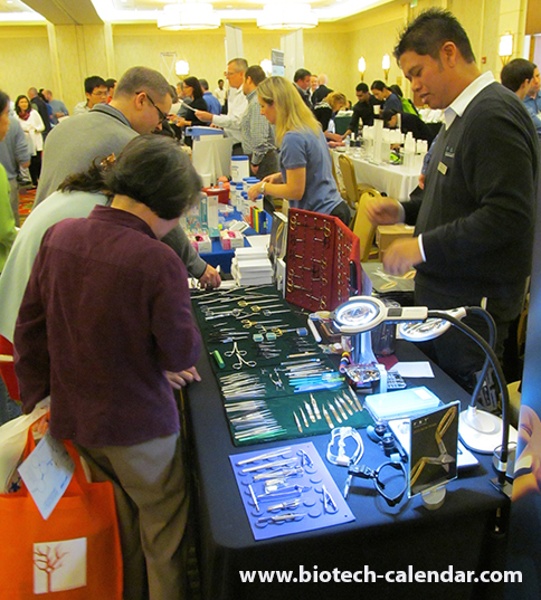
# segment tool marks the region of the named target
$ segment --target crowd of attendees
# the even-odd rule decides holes
[[[291,206],[336,216],[349,226],[352,216],[338,189],[333,173],[329,149],[382,118],[385,125],[433,142],[416,106],[398,87],[376,79],[370,87],[361,81],[354,90],[357,102],[351,105],[344,90],[333,90],[332,78],[300,67],[291,80],[267,74],[241,57],[230,60],[212,93],[207,80],[192,75],[173,85],[155,70],[133,66],[117,80],[91,76],[84,79],[84,98],[70,112],[51,90],[31,88],[13,98],[0,91],[0,335],[16,345],[23,409],[28,412],[49,393],[58,408],[51,413],[51,434],[61,438],[71,437],[87,460],[96,479],[115,481],[125,565],[125,595],[136,600],[148,588],[171,598],[184,586],[181,546],[187,515],[187,500],[179,451],[179,421],[171,390],[201,380],[194,365],[200,352],[201,337],[190,315],[187,274],[199,280],[201,287],[219,287],[220,274],[197,255],[178,224],[179,216],[197,200],[202,182],[179,145],[191,146],[190,127],[220,127],[232,142],[232,154],[248,155],[251,174],[260,179],[248,191],[249,198],[287,199]],[[501,73],[502,83],[519,97],[541,136],[540,70],[530,61],[515,59]],[[37,188],[35,207],[18,234],[18,186]],[[480,77],[475,64],[460,47],[456,56],[465,82]],[[428,249],[429,262],[415,255],[427,280],[432,276],[430,258],[435,254],[430,230],[422,238]],[[398,218],[400,206],[390,201],[373,210],[374,219]],[[506,91],[503,97],[519,113],[516,120],[531,125],[516,99]],[[346,130],[338,133],[335,119],[341,114],[349,120]],[[396,55],[407,63],[414,51],[401,48]],[[157,542],[151,532],[159,520],[163,529]],[[8,403],[0,381],[0,410]],[[429,186],[428,192],[438,198],[439,189]],[[436,182],[434,163],[428,172]],[[443,144],[434,144],[440,157]],[[150,469],[140,465],[148,458]],[[448,73],[450,84],[457,72]],[[140,530],[132,528],[139,518]],[[170,555],[171,561],[156,560]]]

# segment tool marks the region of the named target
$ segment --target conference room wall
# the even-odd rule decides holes
[[[49,31],[46,25],[0,27],[0,57],[4,66],[0,74],[0,87],[12,96],[26,92],[29,86],[51,88],[55,96],[63,99],[70,110],[84,98],[83,79],[95,74],[118,78],[127,68],[139,64],[157,69],[173,83],[179,79],[169,67],[170,59],[162,59],[161,53],[176,53],[176,59],[189,61],[191,74],[207,78],[212,90],[216,86],[218,78],[222,78],[226,62],[224,29],[201,32],[161,32],[152,24],[137,25],[118,25],[112,27],[113,49],[112,56],[107,56],[106,33],[103,26],[49,26]],[[348,76],[348,61],[350,54],[350,34],[342,32],[337,25],[323,25],[313,32],[304,32],[305,66],[315,72],[328,72],[334,87],[353,97],[356,78]],[[244,55],[250,64],[258,64],[263,58],[270,58],[271,49],[280,47],[281,32],[263,32],[254,26],[235,24],[243,29]]]
[[[189,61],[191,74],[207,78],[213,90],[225,67],[225,31],[223,27],[215,31],[193,32],[162,32],[153,23],[137,25],[49,26],[0,26],[0,56],[3,66],[0,76],[0,87],[13,96],[26,92],[30,85],[51,88],[56,97],[62,98],[70,109],[84,98],[83,81],[85,77],[96,74],[118,78],[130,66],[141,64],[160,70],[173,84],[177,79],[170,67],[171,59],[161,60],[161,52],[174,52],[178,60],[183,59]],[[491,69],[497,77],[500,69],[497,47],[503,13],[513,29],[521,19],[520,0],[481,0],[472,4],[469,0],[451,0],[439,2],[420,0],[415,10],[400,2],[392,2],[365,12],[358,16],[332,23],[324,23],[313,29],[304,31],[304,66],[316,73],[328,73],[330,87],[343,92],[354,100],[354,88],[361,78],[356,63],[362,54],[367,62],[365,82],[383,78],[381,63],[383,53],[391,54],[399,32],[411,17],[429,6],[449,7],[465,25],[482,70]],[[243,31],[244,54],[250,64],[258,63],[264,58],[270,58],[271,48],[280,48],[281,32],[258,30],[254,24],[236,23]],[[400,83],[408,94],[409,88],[395,60],[391,59],[389,83]]]
[[[133,64],[146,64],[159,70],[165,75],[163,61],[160,65],[160,52],[175,52],[178,59],[188,60],[190,67],[190,74],[208,79],[211,89],[215,88],[218,78],[222,78],[226,60],[223,28],[214,31],[202,32],[176,32],[166,33],[158,31],[155,27],[142,25],[128,27],[114,27],[115,63],[119,74]],[[325,24],[312,31],[303,31],[304,45],[304,66],[315,73],[325,72],[329,75],[331,88],[339,89],[354,98],[355,79],[352,80],[348,73],[348,64],[351,54],[350,35],[337,25]],[[238,23],[234,25],[242,28],[243,54],[250,64],[258,64],[264,59],[270,59],[272,49],[280,49],[283,32],[265,32],[252,25]],[[177,80],[177,76],[167,79]]]
[[[84,88],[84,78],[90,75],[101,75],[107,77],[107,66],[104,27],[99,25],[91,26],[56,26],[50,25],[16,26],[0,26],[0,59],[2,67],[0,71],[0,88],[8,93],[13,100],[20,94],[25,94],[30,86],[52,89],[55,97],[62,99],[71,111],[76,103],[85,99]]]
[[[38,85],[38,81],[52,81],[52,69],[49,52],[49,45],[46,27],[32,27],[0,27],[0,88],[7,93],[14,101],[19,94],[26,94],[30,86]]]
[[[350,42],[350,54],[348,62],[348,70],[349,78],[354,80],[355,85],[362,80],[358,68],[358,59],[363,56],[366,62],[366,70],[364,76],[364,80],[369,86],[375,79],[384,80],[384,72],[382,68],[382,59],[385,54],[389,54],[391,59],[388,81],[389,85],[396,83],[402,85],[403,76],[401,71],[392,55],[399,33],[403,28],[407,19],[407,13],[402,5],[392,3],[365,13],[348,23],[348,31]]]
[[[474,3],[469,0],[418,0],[417,5],[391,3],[363,13],[349,24],[352,31],[351,46],[357,52],[350,62],[350,68],[356,71],[358,58],[364,55],[367,65],[364,79],[369,85],[375,79],[383,79],[384,75],[381,65],[383,54],[388,53],[391,57],[391,66],[388,80],[389,84],[398,83],[408,97],[412,97],[409,83],[404,77],[392,54],[397,40],[404,27],[422,11],[432,7],[437,7],[450,10],[465,28],[481,71],[491,70],[498,80],[501,68],[501,64],[498,54],[499,35],[507,30],[515,31],[515,56],[519,56],[520,41],[523,37],[524,29],[524,13],[522,0],[478,0]]]

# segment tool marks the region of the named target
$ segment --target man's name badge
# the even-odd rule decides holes
[[[444,175],[446,175],[446,174],[448,167],[443,162],[439,162],[438,167],[438,171]]]

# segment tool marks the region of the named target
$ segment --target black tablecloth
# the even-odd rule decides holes
[[[373,583],[242,583],[238,571],[291,570],[296,578],[302,565],[312,578],[323,571],[363,571],[365,566],[378,575],[390,570],[407,572],[409,565],[418,570],[477,570],[502,568],[502,554],[505,543],[507,501],[489,484],[493,474],[489,457],[479,456],[480,466],[449,484],[444,505],[437,511],[428,511],[417,496],[390,509],[376,493],[370,481],[356,481],[347,501],[357,519],[353,522],[316,531],[254,542],[228,458],[231,454],[246,452],[247,448],[234,448],[229,434],[218,389],[206,354],[197,365],[204,382],[190,386],[188,399],[191,443],[197,488],[195,500],[198,524],[203,597],[209,600],[291,598],[439,598],[497,598],[499,590],[490,585],[469,583],[410,584],[388,583],[381,579]],[[458,399],[465,405],[469,399],[467,394],[435,366],[436,379],[408,380],[409,385],[426,385],[445,402]],[[380,447],[368,440],[364,429],[365,452],[362,462],[374,468],[384,461],[385,457]],[[424,355],[414,346],[404,342],[397,342],[397,355],[400,360],[424,360]],[[326,463],[340,490],[346,477],[345,469]],[[329,434],[309,438],[324,457]],[[275,442],[254,446],[259,451],[286,444]]]

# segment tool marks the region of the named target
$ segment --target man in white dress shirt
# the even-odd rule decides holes
[[[244,75],[248,67],[247,61],[243,58],[235,58],[228,62],[225,74],[229,84],[229,88],[227,102],[227,114],[215,115],[206,111],[195,111],[196,117],[202,121],[208,122],[215,126],[223,128],[227,137],[234,138],[233,154],[242,154],[242,136],[240,126],[241,120],[243,115],[247,109],[248,103],[243,92]]]

